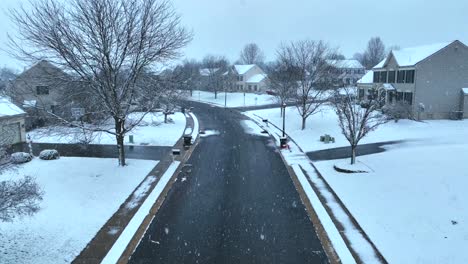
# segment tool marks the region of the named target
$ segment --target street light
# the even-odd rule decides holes
[[[288,148],[287,142],[287,138],[285,134],[285,117],[286,103],[282,102],[284,103],[281,105],[283,116],[283,122],[282,133],[282,137],[280,139],[280,145],[282,149],[284,149]]]
[[[285,137],[285,115],[286,103],[283,102],[282,106],[281,106],[283,110],[282,112],[283,114],[283,120],[282,133],[282,137]]]

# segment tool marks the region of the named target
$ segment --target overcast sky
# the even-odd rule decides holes
[[[364,49],[369,38],[379,35],[387,46],[394,45],[404,47],[450,41],[458,39],[468,44],[468,0],[397,0],[387,1],[365,0],[280,0],[172,0],[176,9],[181,14],[183,24],[194,32],[194,40],[185,50],[185,57],[200,59],[207,54],[224,55],[233,62],[237,59],[241,49],[246,43],[255,42],[262,48],[269,60],[274,59],[276,47],[282,42],[304,39],[324,40],[334,47],[338,47],[347,58]],[[5,44],[7,32],[14,35],[8,18],[4,13],[0,17],[0,41]],[[0,66],[22,67],[22,63],[12,60],[5,52],[0,51]],[[18,5],[19,0],[0,0],[0,6],[6,13],[8,8]]]

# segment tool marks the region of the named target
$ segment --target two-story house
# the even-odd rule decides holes
[[[344,60],[328,60],[328,62],[333,68],[333,72],[334,78],[333,83],[337,86],[354,86],[360,78],[362,78],[365,73],[365,69],[359,61],[352,59],[346,59]]]
[[[462,89],[468,87],[468,47],[462,42],[456,40],[451,42],[402,49],[391,51],[385,59],[378,64],[360,80],[358,81],[359,97],[364,100],[367,96],[379,96],[386,105],[401,102],[405,102],[409,105],[414,116],[423,119],[440,119],[451,118],[455,116],[468,117],[468,93],[468,89]]]
[[[258,66],[254,64],[249,65],[233,65],[233,73],[235,76],[235,90],[239,91],[250,92],[265,92],[267,89],[267,76],[263,70]]]
[[[15,79],[11,83],[9,87],[9,94],[13,100],[18,105],[22,105],[24,109],[28,112],[29,116],[27,124],[28,128],[41,125],[48,116],[44,112],[57,113],[64,102],[64,96],[71,82],[72,78],[66,73],[59,68],[48,61],[43,60],[38,62],[28,69],[24,71]]]

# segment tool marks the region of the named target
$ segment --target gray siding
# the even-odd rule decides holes
[[[425,114],[423,114],[423,119],[432,118],[436,119],[445,118],[449,118],[450,112],[460,110],[461,92],[461,88],[468,87],[468,48],[460,42],[455,42],[416,65],[415,81],[416,85],[416,90],[414,96],[414,107],[423,102],[425,109]]]

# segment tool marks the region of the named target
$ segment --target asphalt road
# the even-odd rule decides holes
[[[339,147],[336,148],[321,150],[307,153],[308,157],[313,161],[329,160],[349,158],[351,155],[351,147]],[[382,146],[401,143],[403,141],[388,141],[390,142],[385,142],[365,144],[358,145],[356,151],[356,156],[360,156],[374,154],[383,152],[386,150]]]
[[[237,111],[219,108],[192,102],[196,114],[205,130],[218,130],[221,134],[202,138],[186,166],[171,190],[130,260],[132,264],[143,263],[328,263],[325,253],[286,168],[269,137],[261,137],[246,134],[240,124],[242,117]]]
[[[70,144],[59,144],[37,143],[32,143],[33,155],[38,156],[40,151],[46,149],[54,149],[58,150],[61,156],[80,157],[88,157],[111,158],[118,158],[118,151],[116,145],[92,145]],[[166,156],[171,152],[172,147],[150,146],[129,146],[125,146],[126,158],[131,159],[160,160]],[[29,146],[25,143],[14,145],[10,151],[13,152],[20,151],[29,152]]]

